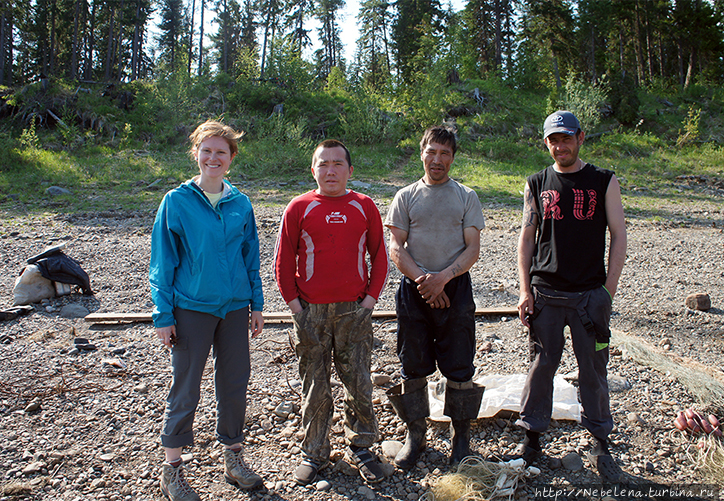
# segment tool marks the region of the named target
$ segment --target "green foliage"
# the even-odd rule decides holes
[[[623,75],[616,73],[607,73],[602,79],[604,87],[608,87],[609,91],[608,97],[612,108],[613,116],[621,123],[625,125],[631,125],[638,121],[640,102],[638,95],[638,89],[633,78],[629,74]]]
[[[698,141],[700,137],[700,132],[701,110],[693,105],[689,107],[687,115],[684,119],[683,124],[683,132],[680,133],[676,143],[678,147],[682,146],[686,144],[690,144]]]
[[[331,70],[326,82],[325,91],[333,95],[345,95],[348,90],[348,83],[343,71],[339,66],[334,66]]]
[[[563,91],[560,95],[556,92],[552,92],[548,102],[547,114],[553,113],[557,110],[562,109],[568,110],[574,113],[579,120],[582,129],[589,133],[595,130],[601,120],[601,110],[606,103],[608,91],[605,82],[594,85],[589,85],[582,82],[575,75],[570,74],[567,80]]]
[[[38,149],[40,145],[40,141],[37,134],[36,129],[36,120],[33,119],[30,124],[28,128],[23,129],[20,137],[19,142],[22,147],[27,150],[33,150]]]

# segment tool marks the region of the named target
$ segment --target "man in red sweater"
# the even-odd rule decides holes
[[[336,372],[345,388],[344,419],[347,459],[358,467],[367,483],[378,483],[384,476],[381,467],[369,449],[379,435],[373,408],[370,369],[373,340],[371,313],[386,283],[389,272],[389,260],[379,211],[371,198],[347,189],[346,185],[353,172],[350,153],[342,142],[325,139],[314,151],[311,170],[318,188],[292,199],[284,213],[275,251],[275,275],[282,296],[292,312],[296,335],[295,342],[303,393],[302,418],[305,435],[302,445],[303,461],[294,473],[295,481],[302,486],[313,482],[319,472],[328,462],[331,451],[329,437],[333,408],[330,380],[333,353]],[[368,254],[370,265],[368,270],[366,259]]]

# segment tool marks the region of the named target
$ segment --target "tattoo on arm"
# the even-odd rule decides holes
[[[456,264],[456,265],[453,266],[451,270],[453,274],[453,277],[457,277],[461,272],[462,269],[461,266]]]
[[[538,213],[536,209],[534,198],[530,190],[526,188],[525,192],[523,214],[523,227],[537,226],[538,217]]]

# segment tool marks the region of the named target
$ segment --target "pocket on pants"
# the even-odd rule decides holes
[[[593,325],[595,332],[596,342],[600,344],[609,344],[611,335],[609,326],[612,309],[612,304],[610,295],[604,287],[600,287],[591,291],[587,305],[585,309]]]

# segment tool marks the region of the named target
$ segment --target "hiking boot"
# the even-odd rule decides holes
[[[235,451],[224,447],[223,453],[225,470],[224,472],[225,480],[229,483],[237,486],[242,489],[252,489],[259,486],[263,483],[263,479],[248,466],[243,457],[241,450]]]
[[[178,466],[174,466],[169,463],[163,463],[160,479],[160,488],[163,495],[170,501],[200,501],[200,498],[189,485],[184,476],[182,463],[180,462]]]

